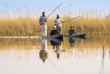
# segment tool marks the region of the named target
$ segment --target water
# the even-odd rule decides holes
[[[63,42],[59,42],[57,41],[56,43],[48,40],[33,39],[11,39],[0,39],[0,74],[110,74],[110,69],[109,71],[110,65],[110,40],[110,36],[106,36],[100,37],[96,36],[98,37],[89,37],[86,39],[82,39],[70,40],[71,43],[69,43],[69,39],[68,38],[64,38]]]

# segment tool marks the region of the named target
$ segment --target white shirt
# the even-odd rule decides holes
[[[44,25],[46,24],[46,17],[45,16],[41,16],[39,20],[39,24]]]
[[[54,24],[58,26],[62,23],[63,23],[63,20],[59,18],[60,19],[55,19]]]

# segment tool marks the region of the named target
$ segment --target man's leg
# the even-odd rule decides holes
[[[59,25],[59,31],[61,35],[61,27]]]
[[[61,34],[61,27],[59,26],[57,26],[57,31],[58,29],[59,34]]]
[[[57,25],[56,27],[59,33],[59,27]]]
[[[47,50],[47,40],[45,38],[43,41],[42,39],[41,50]]]
[[[41,30],[43,36],[44,34],[43,25],[41,25]]]
[[[47,36],[47,25],[44,25],[44,35]]]

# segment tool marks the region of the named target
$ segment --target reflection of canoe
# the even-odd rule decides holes
[[[55,41],[57,40],[50,40],[51,45],[54,46],[60,46],[61,45],[61,41],[59,40]]]
[[[4,38],[8,39],[12,38],[10,39],[15,38],[17,39],[18,38],[24,39],[27,38],[39,38],[39,36],[0,36],[0,38]]]
[[[63,39],[63,35],[54,35],[52,36],[40,36],[41,39],[61,39],[62,40]]]
[[[81,38],[86,36],[86,34],[76,34],[74,35],[59,35],[47,36],[0,36],[0,38],[34,38],[47,39],[59,39],[63,40],[63,37],[67,37],[72,38],[70,37],[75,38]]]
[[[81,37],[85,37],[87,35],[85,34],[76,34],[72,35],[64,35],[64,37],[70,37],[68,38],[72,37],[76,37],[74,38]]]
[[[52,36],[0,36],[0,38],[34,38],[47,39],[63,39],[63,35],[54,35]]]

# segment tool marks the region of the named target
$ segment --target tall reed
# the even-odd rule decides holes
[[[85,11],[87,12],[82,12],[81,14],[81,12],[77,15],[81,15],[81,17],[67,22],[63,24],[62,25],[62,33],[64,34],[68,34],[68,30],[70,29],[70,26],[74,26],[77,33],[85,33],[89,35],[93,35],[97,34],[99,35],[106,34],[110,34],[110,18],[106,18],[106,16],[102,15],[97,14],[99,13],[94,13],[91,11],[92,12],[88,11]],[[23,36],[31,34],[34,35],[41,35],[41,32],[39,32],[40,30],[39,20],[38,18],[40,17],[34,18],[33,19],[29,13],[24,17],[20,17],[18,18],[16,17],[12,19],[7,17],[8,18],[4,18],[0,16],[0,36],[15,36],[13,35],[19,36]],[[48,28],[48,35],[52,29],[53,28],[49,26],[51,26],[55,25],[53,23],[55,18],[56,17],[52,15],[52,17],[48,19],[48,27],[49,27],[51,28]],[[74,17],[73,14],[69,14],[68,12],[68,16],[66,13],[66,15],[62,13],[62,19],[65,21]]]

